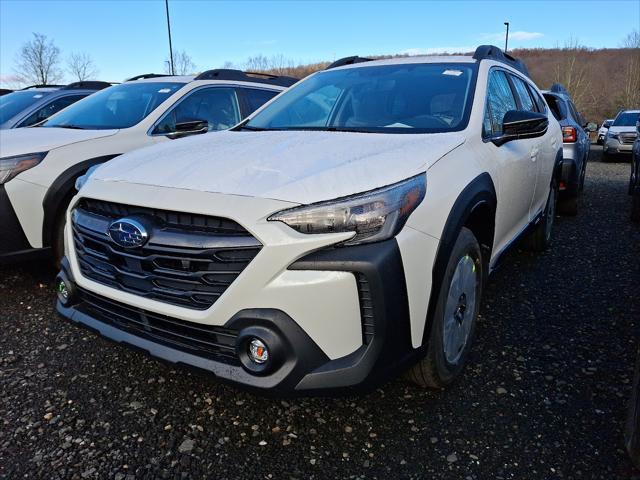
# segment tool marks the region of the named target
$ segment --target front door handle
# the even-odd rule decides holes
[[[537,147],[533,147],[530,152],[530,156],[531,160],[535,162],[539,153],[539,148]]]

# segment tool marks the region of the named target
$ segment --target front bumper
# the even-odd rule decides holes
[[[633,148],[633,144],[626,144],[622,143],[615,139],[607,137],[603,146],[603,153],[610,155],[631,155]]]
[[[0,185],[0,264],[4,264],[12,262],[36,258],[46,254],[48,252],[43,249],[35,249],[30,245],[14,210],[4,185]]]
[[[64,258],[62,274],[77,292],[73,301],[65,306],[58,300],[57,310],[63,317],[93,330],[110,339],[142,350],[159,359],[204,370],[221,379],[247,388],[287,395],[342,390],[368,391],[414,362],[423,350],[412,348],[408,298],[402,261],[396,239],[374,244],[337,248],[325,248],[305,256],[288,266],[290,272],[343,272],[354,276],[357,283],[357,301],[360,312],[359,326],[361,333],[360,346],[347,355],[331,359],[296,320],[280,309],[264,306],[240,310],[219,327],[203,326],[130,306],[88,291],[77,285],[68,260]],[[265,370],[252,369],[245,359],[246,339],[251,335],[269,339],[274,363]],[[333,298],[320,298],[320,302],[333,302]],[[201,337],[206,329],[209,337]],[[327,319],[328,326],[335,319]]]

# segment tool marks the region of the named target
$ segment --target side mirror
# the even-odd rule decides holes
[[[503,119],[502,130],[502,134],[491,139],[496,146],[500,146],[510,141],[527,138],[533,138],[542,136],[546,133],[549,123],[547,116],[537,112],[511,110],[507,111]]]
[[[175,139],[190,135],[206,133],[208,130],[208,122],[205,120],[190,120],[176,123],[175,127],[175,131],[168,134],[166,136],[171,139]]]

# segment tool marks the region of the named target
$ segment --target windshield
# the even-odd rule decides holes
[[[262,130],[339,130],[384,133],[428,133],[461,130],[466,126],[469,113],[472,81],[474,72],[473,66],[468,64],[406,64],[360,67],[325,71],[315,75],[288,90],[249,121],[243,128]]]
[[[184,83],[143,82],[145,83],[126,83],[110,87],[100,91],[72,105],[51,118],[42,125],[46,127],[54,127],[88,129],[118,129],[130,127],[138,123],[147,116],[165,100],[184,85]]]
[[[47,95],[51,94],[51,91],[42,91],[32,90],[30,91],[25,91],[13,92],[0,97],[0,123],[3,123],[37,102]]]
[[[636,124],[639,120],[640,116],[640,112],[621,112],[616,118],[612,125],[613,126],[636,126]]]

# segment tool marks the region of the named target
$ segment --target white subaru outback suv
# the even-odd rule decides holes
[[[0,131],[0,263],[47,253],[52,247],[57,260],[63,253],[62,235],[66,208],[75,191],[74,186],[76,179],[90,168],[136,148],[190,135],[230,128],[297,80],[292,78],[261,74],[249,74],[235,70],[209,70],[197,76],[171,76],[152,74],[138,76],[122,84],[107,88],[72,105],[37,127]]]
[[[544,249],[550,241],[562,158],[562,133],[523,65],[493,46],[482,46],[472,56],[414,57],[375,61],[351,57],[305,79],[269,103],[232,130],[131,152],[102,166],[89,176],[68,210],[66,256],[57,283],[59,314],[118,342],[134,346],[164,360],[207,370],[221,379],[252,388],[291,394],[343,389],[370,388],[392,375],[412,366],[411,375],[421,386],[444,387],[460,374],[468,356],[486,276],[515,241],[526,233],[533,249]]]

